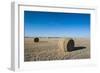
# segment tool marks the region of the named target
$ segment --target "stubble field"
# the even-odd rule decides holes
[[[70,52],[65,51],[67,50],[67,46],[66,48],[68,41],[71,39],[69,38],[39,38],[39,42],[34,42],[34,36],[33,38],[25,37],[24,40],[24,60],[25,62],[29,61],[27,62],[32,61],[41,61],[56,60],[62,60],[77,59],[85,59],[90,58],[90,40],[87,38],[74,38],[75,44],[75,46],[84,46],[87,48],[83,49]]]

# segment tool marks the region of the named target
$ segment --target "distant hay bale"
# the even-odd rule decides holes
[[[39,38],[37,36],[35,39],[34,37],[34,42],[39,42]]]

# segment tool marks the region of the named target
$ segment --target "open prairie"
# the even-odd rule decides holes
[[[67,44],[70,39],[71,38],[62,38],[64,37],[60,38],[55,38],[57,37],[53,38],[54,37],[50,38],[44,38],[46,37],[42,38],[39,38],[39,42],[34,42],[34,37],[25,37],[24,40],[24,60],[25,62],[30,61],[39,61],[54,60],[62,60],[77,59],[85,59],[90,58],[90,38],[73,38],[74,42],[75,42],[75,46],[85,46],[86,48],[78,50],[77,50],[70,52],[67,51]]]

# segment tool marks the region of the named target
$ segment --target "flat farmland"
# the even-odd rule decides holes
[[[70,52],[64,51],[67,50],[67,44],[70,39],[71,38],[61,38],[63,37],[59,38],[39,38],[39,42],[34,42],[34,36],[33,38],[25,37],[24,40],[24,60],[25,62],[29,61],[27,62],[32,61],[41,61],[56,60],[62,60],[77,59],[85,59],[90,58],[90,42],[89,38],[73,38],[73,39],[75,42],[75,46],[84,46],[87,48],[83,49]]]

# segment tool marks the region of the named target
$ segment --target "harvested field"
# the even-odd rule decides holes
[[[84,46],[87,48],[83,49],[70,52],[64,51],[67,50],[67,46],[66,48],[68,42],[70,38],[39,38],[39,42],[34,42],[34,36],[33,38],[25,37],[24,40],[24,60],[25,62],[30,61],[44,61],[48,60],[46,61],[51,60],[61,60],[76,59],[85,59],[90,58],[90,40],[86,38],[74,38],[75,44],[75,46]]]

